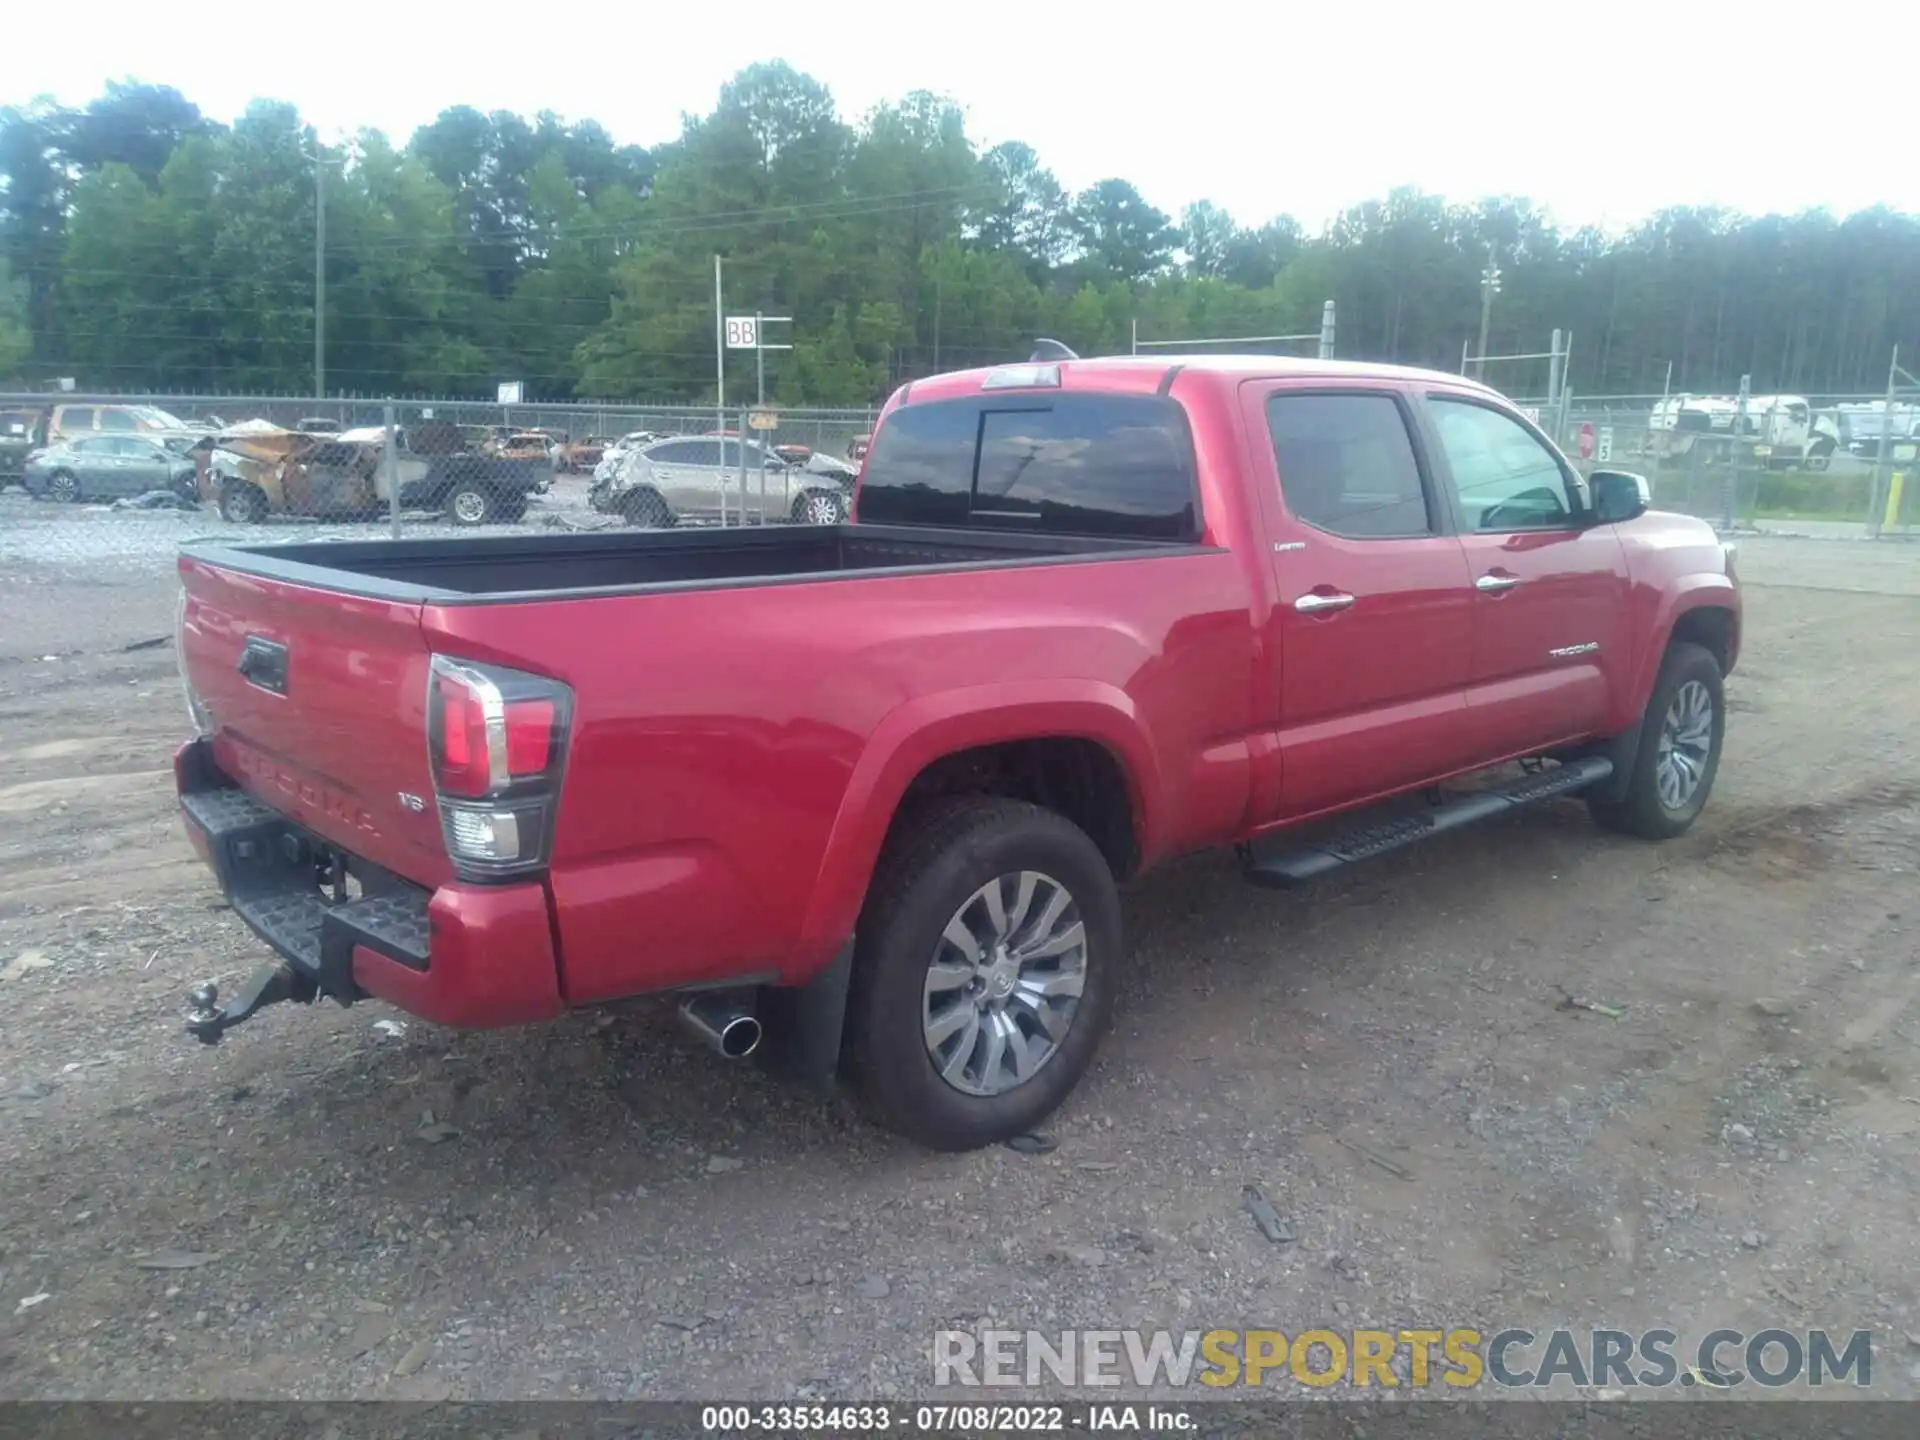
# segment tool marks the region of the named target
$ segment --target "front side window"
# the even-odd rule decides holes
[[[1267,419],[1283,496],[1290,513],[1300,522],[1334,535],[1355,539],[1413,538],[1433,534],[1435,530],[1405,417],[1397,400],[1389,394],[1325,394],[1281,392],[1267,400]]]
[[[1465,530],[1487,532],[1569,528],[1574,522],[1574,509],[1567,477],[1559,458],[1517,420],[1480,404],[1437,396],[1430,399],[1431,411],[1461,509]]]
[[[75,435],[92,431],[95,427],[95,410],[91,407],[64,407],[60,413],[56,428],[64,434]]]
[[[123,409],[105,408],[100,411],[99,427],[102,431],[126,433],[136,432],[140,426],[132,412]]]

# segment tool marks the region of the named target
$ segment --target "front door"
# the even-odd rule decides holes
[[[1418,785],[1470,762],[1464,699],[1471,645],[1472,601],[1465,558],[1418,448],[1410,400],[1390,390],[1296,388],[1269,384],[1248,386],[1248,433],[1270,439],[1253,458],[1256,476],[1267,470],[1265,499],[1278,501],[1268,533],[1278,592],[1280,794],[1275,819],[1292,819]]]
[[[1589,524],[1582,490],[1562,456],[1521,419],[1476,397],[1436,392],[1425,402],[1475,588],[1474,656],[1468,702],[1490,754],[1519,754],[1598,734],[1606,724],[1615,692],[1627,683],[1629,591],[1621,545],[1613,527]]]

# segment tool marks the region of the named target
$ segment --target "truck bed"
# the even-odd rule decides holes
[[[235,572],[377,599],[446,604],[502,602],[569,595],[747,586],[932,570],[956,570],[1108,559],[1127,554],[1186,552],[1207,548],[1175,543],[916,527],[846,525],[591,532],[556,535],[314,542],[234,547],[203,540],[183,546],[185,557]]]

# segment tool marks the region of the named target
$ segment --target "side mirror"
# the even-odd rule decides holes
[[[1609,524],[1629,521],[1643,514],[1650,508],[1651,496],[1650,484],[1644,476],[1621,471],[1597,470],[1589,474],[1588,483],[1595,523]]]

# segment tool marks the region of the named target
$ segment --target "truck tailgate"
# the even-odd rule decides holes
[[[184,591],[179,638],[181,666],[213,732],[215,760],[245,789],[326,840],[418,884],[434,887],[453,878],[440,832],[427,751],[425,710],[429,659],[417,604],[364,598],[242,574],[187,557],[180,562]]]

